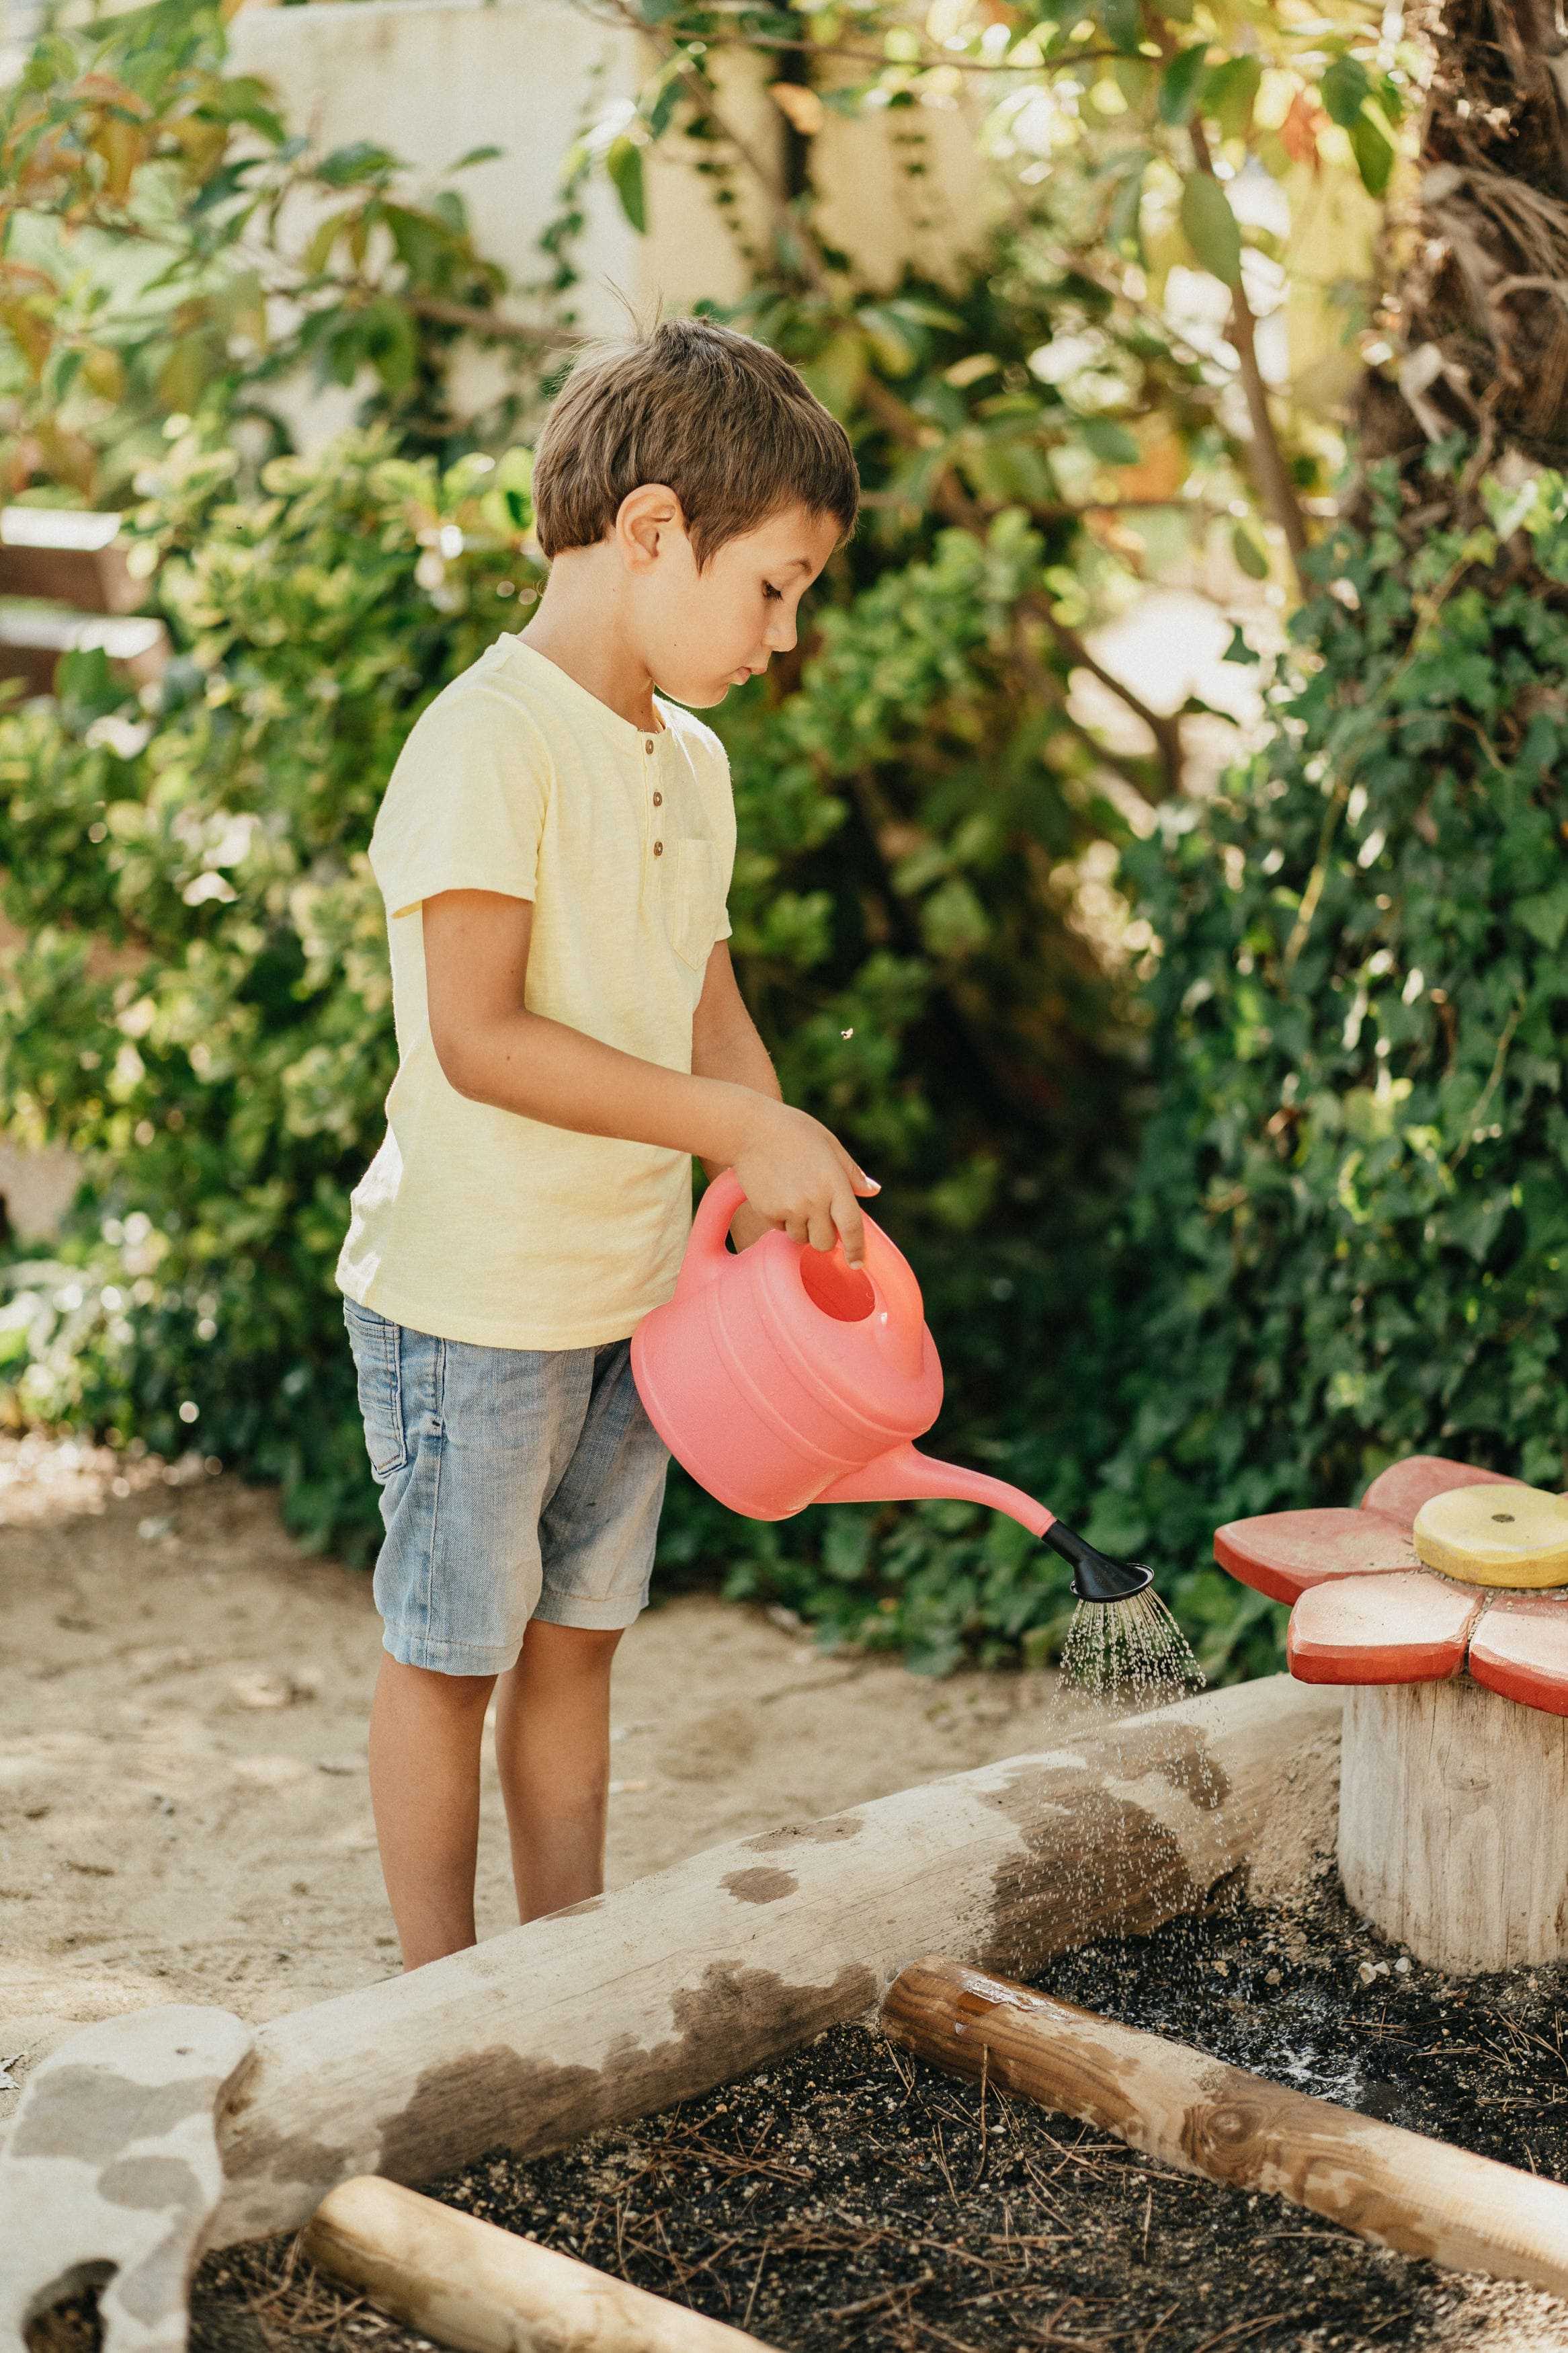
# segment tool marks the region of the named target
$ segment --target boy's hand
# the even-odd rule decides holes
[[[732,1166],[752,1210],[771,1224],[782,1227],[793,1240],[827,1252],[841,1239],[847,1262],[858,1267],[864,1261],[864,1223],[855,1196],[879,1192],[879,1186],[864,1174],[827,1128],[807,1113],[765,1096],[748,1096]]]

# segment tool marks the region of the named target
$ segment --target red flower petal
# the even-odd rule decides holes
[[[1525,1705],[1556,1715],[1568,1715],[1568,1592],[1557,1595],[1500,1600],[1490,1606],[1472,1640],[1467,1662],[1474,1681]]]
[[[1239,1579],[1273,1599],[1293,1603],[1303,1591],[1328,1579],[1412,1569],[1419,1566],[1405,1526],[1373,1510],[1331,1507],[1268,1514],[1227,1524],[1216,1531],[1214,1546],[1216,1562]]]
[[[1373,1481],[1362,1501],[1362,1506],[1398,1520],[1408,1531],[1423,1504],[1436,1494],[1463,1486],[1485,1483],[1521,1483],[1506,1476],[1439,1457],[1420,1455],[1395,1462]]]
[[[1467,1640],[1485,1603],[1481,1592],[1419,1570],[1320,1585],[1304,1594],[1292,1611],[1288,1638],[1288,1660],[1291,1675],[1305,1682],[1342,1684],[1382,1684],[1446,1679],[1458,1673],[1464,1662]]]

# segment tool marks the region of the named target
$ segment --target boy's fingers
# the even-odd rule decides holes
[[[836,1246],[838,1237],[836,1228],[832,1204],[811,1209],[809,1218],[808,1235],[811,1247],[824,1252],[829,1251]]]
[[[852,1196],[843,1192],[836,1192],[833,1202],[833,1217],[838,1236],[842,1240],[847,1260],[851,1265],[859,1266],[863,1261],[865,1247],[864,1221]]]

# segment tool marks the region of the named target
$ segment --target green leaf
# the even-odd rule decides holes
[[[1181,227],[1197,262],[1232,289],[1239,286],[1241,245],[1238,227],[1222,186],[1211,174],[1198,171],[1184,185],[1180,209]]]
[[[461,172],[480,164],[502,157],[507,151],[496,144],[483,144],[470,149],[447,168],[452,173]]]
[[[367,180],[384,180],[398,168],[398,158],[388,150],[374,142],[357,141],[330,152],[316,166],[316,175],[330,186],[345,187]]]
[[[1144,259],[1141,227],[1142,203],[1147,170],[1152,158],[1148,151],[1143,151],[1119,184],[1108,215],[1107,237],[1113,248],[1126,257],[1142,263]]]
[[[1363,183],[1371,195],[1380,197],[1384,194],[1392,174],[1396,151],[1383,129],[1370,114],[1363,113],[1350,128],[1349,138]]]
[[[1320,88],[1322,105],[1333,121],[1349,130],[1355,124],[1370,94],[1370,81],[1365,69],[1359,60],[1350,57],[1342,57],[1333,60],[1323,73]]]
[[[1226,138],[1245,138],[1250,129],[1253,111],[1262,79],[1262,60],[1256,56],[1245,55],[1225,59],[1211,69],[1205,83],[1201,110],[1216,121]]]
[[[1195,110],[1205,70],[1207,42],[1200,42],[1178,53],[1165,69],[1161,79],[1158,96],[1158,111],[1161,121],[1173,127],[1189,122]]]
[[[1142,20],[1139,0],[1097,0],[1095,14],[1108,38],[1117,48],[1134,53],[1142,36]]]
[[[1079,421],[1075,428],[1078,436],[1094,457],[1102,463],[1117,466],[1135,465],[1142,454],[1137,440],[1124,426],[1110,418],[1096,417]]]
[[[1251,578],[1261,581],[1268,577],[1269,566],[1266,553],[1253,533],[1238,522],[1233,528],[1231,538],[1232,551],[1238,566]]]
[[[1513,909],[1516,919],[1551,955],[1557,951],[1568,928],[1568,880],[1563,880],[1548,891],[1521,898]]]
[[[857,330],[846,327],[835,333],[813,360],[797,364],[806,385],[833,414],[843,419],[852,410],[869,364],[869,351],[866,337]]]
[[[647,223],[644,176],[641,149],[630,136],[623,133],[611,143],[605,157],[606,173],[615,188],[626,218],[640,235],[646,232]]]

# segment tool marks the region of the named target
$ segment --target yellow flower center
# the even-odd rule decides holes
[[[1417,1556],[1426,1566],[1461,1582],[1497,1588],[1540,1588],[1568,1585],[1568,1497],[1527,1486],[1487,1483],[1448,1490],[1427,1500],[1414,1524],[1413,1541]]]

